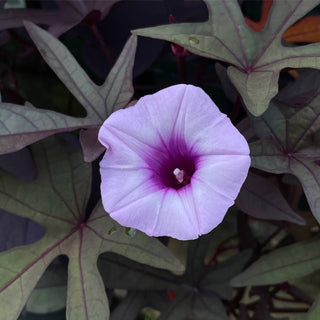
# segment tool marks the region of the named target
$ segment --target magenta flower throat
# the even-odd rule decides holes
[[[100,163],[102,200],[105,210],[121,225],[138,229],[151,236],[169,236],[183,240],[194,239],[201,235],[209,232],[221,222],[229,207],[232,206],[247,175],[250,164],[249,149],[246,140],[231,123],[227,116],[221,112],[202,89],[189,85],[176,85],[140,99],[135,106],[115,112],[105,121],[99,132],[99,141],[108,149]]]

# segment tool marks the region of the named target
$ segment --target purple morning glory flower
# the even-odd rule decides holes
[[[225,114],[221,113],[217,107],[202,89],[189,85],[176,85],[147,96],[142,97],[134,106],[114,112],[104,123],[99,132],[99,141],[108,149],[100,163],[102,200],[105,209],[111,217],[124,226],[138,229],[151,236],[169,236],[182,240],[194,239],[201,235],[209,232],[221,222],[229,207],[232,206],[247,175],[250,164],[249,148],[245,139],[232,124]]]

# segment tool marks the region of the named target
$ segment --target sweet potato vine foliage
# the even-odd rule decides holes
[[[320,77],[318,24],[320,13],[320,0],[268,0],[124,1],[10,1],[0,1],[0,320],[70,319],[83,320],[272,320],[277,319],[320,320],[320,256],[319,252],[320,192],[319,148],[320,138]]]

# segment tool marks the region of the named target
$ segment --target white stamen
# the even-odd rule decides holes
[[[175,168],[173,172],[173,174],[174,174],[176,178],[179,183],[182,183],[184,179],[184,170],[180,170],[179,168]]]

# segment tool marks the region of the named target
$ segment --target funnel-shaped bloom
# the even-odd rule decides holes
[[[189,85],[176,85],[140,99],[135,106],[115,112],[105,121],[99,132],[99,141],[108,148],[100,164],[102,201],[105,209],[121,225],[138,229],[152,236],[169,236],[183,240],[193,239],[212,230],[221,222],[228,208],[232,205],[247,175],[250,164],[249,149],[246,141],[229,120],[216,106],[202,89]]]

